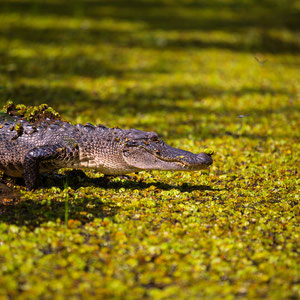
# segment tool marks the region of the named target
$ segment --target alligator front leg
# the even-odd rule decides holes
[[[49,161],[54,160],[62,160],[66,158],[68,152],[70,152],[66,148],[59,145],[53,145],[49,146],[45,146],[39,147],[34,148],[27,153],[24,160],[24,178],[26,186],[29,191],[34,189],[37,187],[38,179],[39,179],[40,163]]]

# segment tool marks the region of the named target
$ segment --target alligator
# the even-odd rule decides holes
[[[72,168],[76,169],[87,168],[92,168],[106,175],[120,175],[147,170],[193,171],[208,168],[213,162],[210,153],[195,154],[191,152],[169,146],[154,132],[149,132],[133,129],[108,128],[101,124],[95,126],[89,123],[73,125],[65,121],[46,118],[40,122],[31,122],[18,116],[11,116],[1,113],[0,118],[0,169],[7,175],[13,177],[24,177],[27,190],[35,190],[39,185],[40,173],[52,172],[61,168]]]

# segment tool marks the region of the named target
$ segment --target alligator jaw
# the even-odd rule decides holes
[[[208,168],[213,162],[211,156],[205,153],[196,154],[190,153],[189,156],[184,155],[178,156],[175,158],[167,158],[154,154],[153,155],[162,161],[172,163],[172,162],[176,163],[184,168],[184,170],[188,169],[193,170],[198,170]],[[193,161],[190,161],[191,156],[193,157]]]
[[[123,152],[123,157],[127,164],[132,168],[139,170],[163,170],[192,171],[204,169],[208,168],[213,162],[211,156],[205,153],[195,154],[188,151],[183,150],[179,149],[166,145],[165,149],[159,154],[152,151],[145,147],[142,147],[128,150]]]

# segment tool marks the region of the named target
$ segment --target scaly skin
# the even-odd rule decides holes
[[[211,155],[206,153],[194,154],[190,152],[172,147],[163,142],[155,132],[146,132],[136,129],[124,130],[117,128],[107,128],[102,125],[95,126],[91,124],[81,125],[74,125],[58,120],[48,120],[38,125],[30,123],[22,118],[0,115],[0,167],[8,176],[19,177],[24,177],[27,189],[31,190],[37,187],[40,173],[49,172],[62,168],[92,168],[108,175],[119,175],[146,170],[160,170],[191,171],[204,169],[213,163]]]

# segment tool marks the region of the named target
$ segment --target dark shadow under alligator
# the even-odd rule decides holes
[[[75,190],[79,189],[80,187],[91,186],[113,189],[117,190],[121,188],[143,190],[149,188],[150,186],[154,186],[159,189],[166,190],[178,189],[181,192],[189,192],[197,190],[202,190],[219,191],[222,189],[215,189],[209,186],[205,185],[194,185],[187,183],[180,185],[174,185],[166,183],[158,182],[153,182],[147,183],[141,180],[137,181],[137,177],[133,176],[126,175],[120,176],[105,176],[98,178],[93,178],[86,176],[84,172],[80,170],[70,170],[65,172],[65,175],[59,174],[42,174],[42,179],[41,188],[51,188],[52,186],[57,187],[62,189],[66,187],[69,187]],[[11,192],[13,191],[4,184],[5,180],[0,185],[0,195],[9,193],[9,189]],[[13,180],[17,185],[25,186],[24,178],[14,178]],[[118,182],[111,180],[115,177],[119,178],[124,180]]]
[[[31,229],[37,228],[41,224],[50,221],[56,222],[58,218],[64,220],[65,208],[65,202],[52,199],[48,201],[20,200],[21,195],[12,188],[9,188],[5,183],[0,183],[0,222],[4,222],[8,224],[15,224],[21,226],[26,226]],[[44,176],[44,188],[57,187],[62,189],[67,186],[76,191],[81,187],[89,186],[115,190],[116,194],[120,188],[135,190],[144,190],[153,186],[158,189],[163,190],[169,190],[176,189],[181,192],[204,191],[221,191],[221,189],[216,189],[206,185],[194,185],[186,183],[182,185],[176,185],[159,182],[151,182],[137,181],[134,176],[127,176],[121,181],[113,181],[106,177],[96,178],[87,177],[83,171],[75,170],[73,171],[67,171],[65,175],[52,174]],[[104,204],[101,199],[97,198],[93,199],[83,197],[80,201],[70,201],[69,208],[70,219],[77,220],[84,224],[90,222],[95,218],[113,217],[120,209],[113,202]],[[17,179],[16,183],[22,184],[23,179]],[[92,208],[89,206],[93,202]]]

